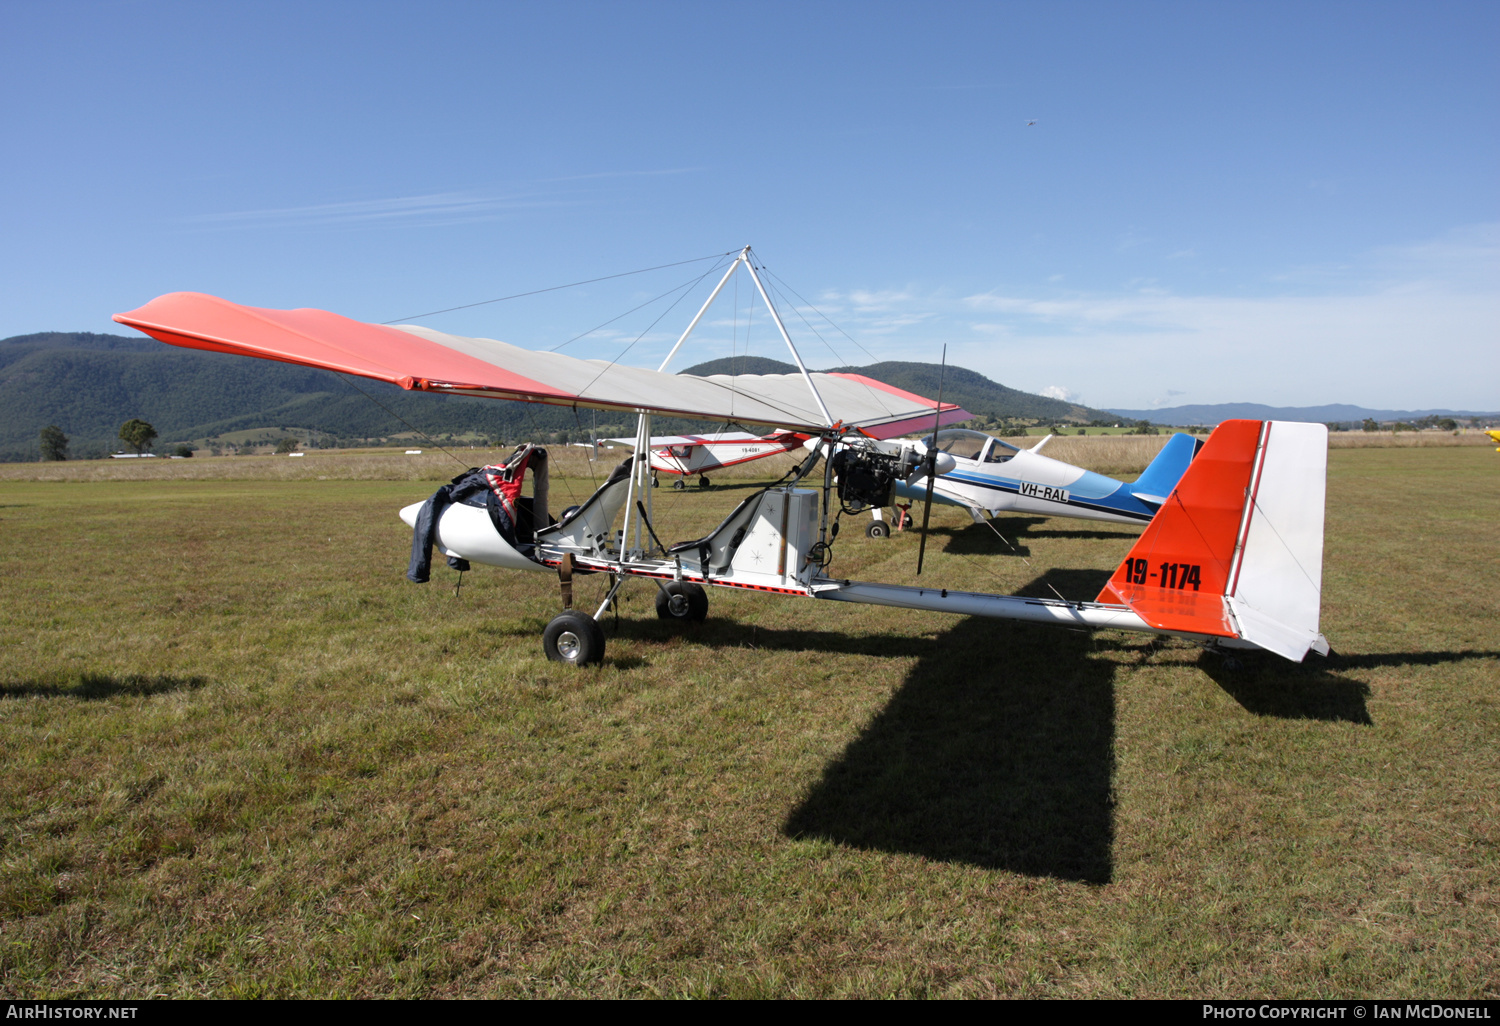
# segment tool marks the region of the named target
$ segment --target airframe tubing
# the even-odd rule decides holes
[[[730,278],[745,259],[749,249],[747,245],[736,258],[680,337],[657,369],[660,372],[664,372],[667,366],[704,316]]]
[[[909,608],[960,615],[973,615],[1091,629],[1111,629],[1174,636],[1236,647],[1234,639],[1164,630],[1153,627],[1132,611],[1122,607],[1090,603],[1072,603],[1053,599],[1029,598],[854,581],[814,581],[813,596],[820,599]]]

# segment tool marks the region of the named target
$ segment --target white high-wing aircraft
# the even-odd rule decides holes
[[[695,474],[699,475],[699,487],[709,487],[708,472],[794,451],[803,445],[811,436],[805,433],[777,431],[761,436],[741,431],[725,431],[700,435],[652,436],[649,441],[649,463],[652,471],[675,476],[671,487],[680,491],[686,487],[685,478]],[[634,446],[637,438],[612,438],[605,441]]]
[[[1029,598],[855,581],[828,577],[835,464],[839,463],[838,505],[890,506],[898,480],[910,484],[920,464],[914,453],[882,451],[882,440],[969,418],[967,413],[855,375],[808,374],[766,292],[746,246],[677,343],[680,347],[729,279],[741,267],[751,276],[799,367],[800,374],[694,378],[664,373],[676,347],[656,372],[529,351],[492,340],[463,338],[420,327],[364,324],[320,310],[257,310],[196,293],[167,294],[115,319],[169,344],[260,357],[366,376],[410,389],[639,413],[636,450],[589,499],[553,525],[547,514],[546,462],[541,450],[523,445],[505,466],[479,469],[400,513],[414,528],[413,569],[433,542],[449,558],[557,576],[565,610],[548,624],[541,639],[548,658],[578,664],[599,662],[606,641],[599,622],[628,578],[645,578],[657,583],[657,613],[666,619],[704,620],[709,587],[1185,637],[1209,647],[1265,649],[1295,661],[1329,648],[1319,629],[1326,444],[1324,425],[1230,420],[1217,427],[1095,601]],[[653,414],[758,424],[817,436],[809,456],[780,482],[748,495],[717,527],[697,539],[666,545],[657,538],[652,519],[648,443]],[[612,585],[594,615],[571,609],[571,578],[576,571],[608,574]],[[927,473],[936,473],[937,453],[929,453]],[[521,495],[529,471],[533,495]]]

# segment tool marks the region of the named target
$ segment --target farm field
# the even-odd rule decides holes
[[[1484,445],[1331,450],[1322,626],[1336,654],[1297,666],[1269,656],[1231,665],[1186,643],[712,590],[708,623],[686,628],[657,621],[650,584],[629,583],[602,668],[579,671],[543,659],[539,633],[558,607],[555,578],[476,567],[462,582],[438,560],[430,585],[403,580],[411,536],[395,512],[459,470],[454,461],[378,454],[6,467],[0,485],[0,992],[12,997],[1006,996],[1029,997],[1500,997],[1500,456]],[[923,581],[964,589],[1091,598],[1134,540],[1131,527],[1006,516],[991,529],[936,506]],[[669,542],[713,524],[767,472],[751,463],[704,491],[656,491],[657,522]],[[911,584],[918,538],[865,539],[862,519],[845,518],[833,573]],[[586,460],[574,455],[551,490],[557,508],[590,493]],[[1102,454],[1094,470],[1141,469],[1150,448]],[[577,605],[593,609],[605,582],[580,578]],[[1158,446],[1164,437],[1096,440]]]

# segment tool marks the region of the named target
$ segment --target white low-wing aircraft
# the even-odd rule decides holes
[[[473,395],[640,414],[636,450],[592,496],[553,525],[547,514],[546,462],[539,449],[523,445],[505,467],[484,468],[400,513],[416,530],[413,560],[429,539],[451,559],[558,576],[565,609],[543,631],[547,657],[580,665],[602,660],[606,640],[599,623],[625,581],[636,576],[658,584],[657,611],[663,618],[701,621],[707,613],[707,585],[808,598],[1179,636],[1213,647],[1265,649],[1295,661],[1329,648],[1319,628],[1327,428],[1298,422],[1226,421],[1216,428],[1095,601],[1077,602],[854,581],[829,577],[832,508],[890,506],[898,481],[910,484],[923,463],[930,478],[940,470],[935,449],[924,458],[887,439],[969,418],[967,412],[856,375],[808,373],[770,301],[746,246],[657,371],[524,350],[494,340],[463,338],[416,326],[391,327],[357,322],[325,311],[256,309],[193,292],[168,294],[114,319],[173,345],[253,356],[360,375],[434,393]],[[703,537],[664,546],[652,525],[648,443],[653,414],[739,422],[805,433],[816,438],[808,457],[781,481],[748,496]],[[676,377],[664,369],[727,282],[741,266],[751,275],[799,369],[798,375]],[[579,571],[610,574],[610,591],[593,616],[571,609],[571,576]],[[520,495],[529,469],[533,495]]]
[[[979,431],[951,427],[937,434],[937,459],[932,502],[965,508],[977,523],[1007,512],[1142,524],[1150,521],[1203,443],[1184,433],[1175,434],[1136,482],[1125,483],[1046,456],[1040,452],[1051,435],[1026,450]],[[740,432],[651,437],[649,450],[651,471],[675,475],[672,488],[684,489],[686,477],[698,473],[700,486],[709,486],[708,472],[816,445],[816,436],[786,430],[762,435]],[[892,499],[902,512],[925,497],[927,474],[921,465],[912,480],[897,480]],[[921,440],[880,447],[898,455],[904,447],[916,453],[919,461],[933,444],[931,434]],[[883,538],[890,532],[882,508],[875,508],[866,534]],[[610,438],[606,441],[634,446],[634,438]]]
[[[1150,522],[1204,443],[1187,434],[1175,433],[1136,481],[1129,484],[1040,454],[1050,435],[1026,450],[979,431],[952,428],[936,433],[937,475],[933,482],[932,501],[965,508],[977,523],[1007,512],[1139,524]],[[924,468],[910,480],[897,482],[894,495],[908,500],[907,505],[924,499],[928,479]],[[888,530],[878,509],[867,534],[882,537]],[[910,445],[923,457],[933,445],[933,434]]]

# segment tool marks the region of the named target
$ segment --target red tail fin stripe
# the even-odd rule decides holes
[[[1244,557],[1244,547],[1249,534],[1251,523],[1255,510],[1271,435],[1272,421],[1263,424],[1250,487],[1248,491],[1248,500],[1245,504],[1242,522],[1236,542],[1231,579],[1225,590],[1225,595],[1234,595],[1237,588]]]

